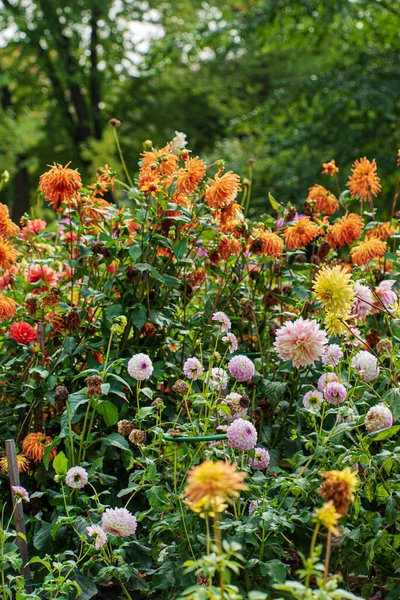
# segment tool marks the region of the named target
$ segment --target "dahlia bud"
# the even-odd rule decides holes
[[[143,142],[143,149],[146,150],[150,150],[152,148],[153,144],[152,140],[148,139]]]
[[[255,164],[256,160],[256,159],[252,157],[248,159],[248,165],[252,166],[253,165]]]
[[[136,428],[135,424],[131,421],[127,420],[120,420],[117,425],[118,429],[118,433],[122,435],[123,436],[129,436],[132,431]]]
[[[114,118],[112,118],[109,120],[109,124],[113,127],[116,128],[120,127],[121,123],[118,119]]]
[[[251,180],[248,178],[244,178],[242,182],[244,186],[245,185],[246,186],[250,186],[251,184]]]
[[[188,384],[184,381],[180,379],[178,379],[172,387],[172,390],[177,393],[183,395],[187,394],[189,390],[189,388]]]
[[[57,412],[61,413],[64,409],[69,395],[68,389],[63,385],[59,385],[55,387],[54,395],[54,399]]]
[[[98,397],[102,395],[102,390],[101,386],[103,382],[102,378],[98,376],[89,376],[85,378],[85,384],[86,382],[88,388],[86,393],[86,397],[90,398],[93,397]]]
[[[129,440],[134,444],[138,445],[146,442],[147,435],[145,431],[138,429],[133,429],[129,435]]]

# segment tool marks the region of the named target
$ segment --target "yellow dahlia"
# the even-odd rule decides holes
[[[17,464],[19,472],[24,473],[28,471],[30,466],[30,462],[28,458],[22,454],[20,453],[21,454],[17,454],[16,458],[17,460]],[[8,462],[7,457],[5,454],[4,456],[0,458],[0,468],[2,472],[8,472]]]
[[[347,315],[350,310],[354,297],[353,284],[351,281],[351,274],[346,269],[339,265],[332,267],[323,267],[317,274],[313,283],[313,288],[318,300],[326,310],[336,315]]]
[[[359,480],[355,472],[349,467],[345,467],[342,471],[336,470],[328,471],[323,474],[324,482],[318,493],[328,502],[332,501],[337,512],[342,516],[346,515],[350,504],[354,499],[354,493],[359,485]]]
[[[214,462],[207,458],[203,463],[190,470],[188,477],[188,484],[185,490],[185,498],[189,506],[197,505],[201,511],[216,511],[216,506],[220,506],[222,503],[229,502],[235,497],[239,497],[239,492],[247,489],[244,479],[247,473],[241,471],[237,471],[236,466],[228,461],[218,461]]]
[[[335,535],[339,534],[336,526],[338,522],[342,515],[337,511],[333,502],[334,501],[327,501],[321,508],[317,509],[314,515],[314,520],[320,523],[329,531]]]

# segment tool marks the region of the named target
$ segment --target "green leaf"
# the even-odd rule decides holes
[[[33,374],[38,374],[41,378],[46,379],[49,375],[49,371],[46,369],[42,367],[37,366],[30,369],[30,373]]]
[[[103,445],[106,446],[112,446],[131,452],[131,449],[126,439],[121,435],[117,433],[113,433],[103,439]]]
[[[398,426],[394,426],[379,431],[370,433],[369,437],[373,439],[373,441],[380,441],[388,439],[392,437],[397,434],[400,429],[400,425],[396,425]]]
[[[274,210],[279,211],[279,205],[275,198],[274,198],[270,192],[268,194],[268,198],[271,206]]]
[[[185,238],[182,238],[176,245],[174,248],[174,253],[177,258],[180,258],[187,253],[187,242]]]
[[[56,456],[53,461],[52,465],[54,469],[57,474],[64,474],[67,472],[68,468],[68,460],[63,451],[60,451]]]
[[[260,568],[262,575],[268,575],[273,579],[273,583],[283,583],[286,578],[286,567],[279,559],[274,559],[264,563],[260,563]]]
[[[382,399],[385,403],[389,404],[391,410],[393,414],[394,419],[400,419],[400,389],[396,388],[392,388],[385,393]]]
[[[162,486],[154,486],[146,491],[146,496],[149,502],[150,506],[154,509],[158,511],[164,511],[171,506],[166,493]]]
[[[97,405],[96,409],[99,414],[102,415],[107,426],[112,426],[118,422],[118,410],[115,405],[108,401],[102,401]]]
[[[134,263],[135,262],[140,258],[142,251],[140,247],[141,246],[135,245],[137,246],[132,246],[129,250],[129,254]]]
[[[135,306],[131,313],[131,320],[134,326],[139,330],[143,327],[147,320],[147,312],[146,308],[142,305],[140,304]]]

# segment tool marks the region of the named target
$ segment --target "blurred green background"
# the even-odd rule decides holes
[[[393,0],[156,0],[149,2],[138,0],[0,0],[0,172],[6,168],[12,177],[0,200],[9,204],[16,220],[36,201],[38,176],[54,161],[78,167],[87,181],[94,177],[96,166],[108,163],[122,175],[108,121],[113,116],[122,121],[119,133],[131,173],[135,172],[143,141],[150,138],[155,145],[163,145],[177,130],[187,133],[190,149],[210,160],[222,156],[233,170],[246,177],[248,158],[255,157],[252,214],[267,211],[269,190],[280,202],[289,200],[301,206],[309,186],[318,181],[329,185],[328,177],[320,175],[322,162],[334,157],[340,168],[340,180],[343,187],[352,161],[359,156],[375,157],[384,183],[379,206],[389,209],[394,188],[400,105],[400,3]]]

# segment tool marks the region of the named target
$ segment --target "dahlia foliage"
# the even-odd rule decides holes
[[[18,224],[12,223],[7,206],[0,204],[0,310],[2,354],[0,362],[1,418],[0,423],[1,575],[7,598],[254,598],[335,598],[398,598],[400,525],[398,520],[400,477],[397,437],[400,430],[400,327],[397,186],[393,203],[385,200],[382,215],[373,206],[382,189],[376,162],[365,157],[356,160],[347,180],[337,160],[325,161],[318,183],[305,182],[304,204],[284,206],[270,196],[269,212],[253,222],[247,216],[251,192],[251,177],[242,180],[221,161],[208,165],[188,150],[184,134],[179,134],[160,150],[147,141],[136,173],[117,173],[108,164],[99,168],[95,181],[83,182],[74,164],[53,164],[40,178],[39,189],[48,207],[43,215],[37,207]],[[24,510],[32,580],[22,575],[14,519],[17,504]],[[21,482],[10,489],[4,440],[15,438]]]

